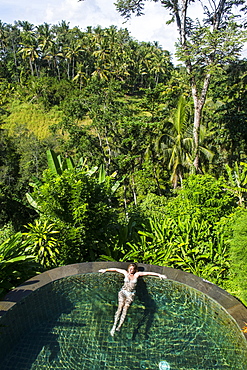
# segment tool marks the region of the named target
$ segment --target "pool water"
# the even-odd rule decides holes
[[[94,273],[77,275],[55,281],[40,288],[18,303],[0,319],[0,354],[1,370],[27,369],[38,370],[44,369],[99,370],[135,370],[139,369],[154,370],[210,370],[215,369],[226,370],[247,370],[247,342],[236,323],[219,304],[198,291],[178,282],[147,277],[138,281],[137,294],[134,302],[130,308],[120,332],[111,337],[110,333],[117,305],[117,294],[123,283],[121,275],[114,273],[101,274]]]

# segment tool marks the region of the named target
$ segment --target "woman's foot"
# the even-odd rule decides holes
[[[115,332],[115,328],[113,327],[110,332],[111,336],[114,336]]]

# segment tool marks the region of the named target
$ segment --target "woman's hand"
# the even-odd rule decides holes
[[[167,279],[167,276],[165,275],[159,274],[160,279]]]
[[[103,273],[107,272],[106,271],[106,269],[101,269],[99,270],[98,271],[98,272]]]

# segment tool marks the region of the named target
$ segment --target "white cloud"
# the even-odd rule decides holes
[[[170,52],[174,52],[174,45],[177,38],[177,32],[175,24],[167,25],[166,23],[170,18],[168,12],[162,7],[160,3],[156,3],[147,3],[145,10],[145,15],[138,17],[134,17],[129,21],[127,23],[127,27],[130,31],[132,35],[140,41],[158,41],[161,46],[165,49],[169,50]]]
[[[88,26],[93,26],[102,25],[102,27],[106,27],[109,25],[119,23],[120,17],[117,12],[112,2],[108,0],[87,0],[80,2],[77,0],[63,0],[59,1],[55,0],[51,1],[44,0],[45,7],[50,10],[47,13],[46,17],[39,21],[52,23],[56,23],[62,20],[69,22],[73,26],[79,26],[84,29]]]

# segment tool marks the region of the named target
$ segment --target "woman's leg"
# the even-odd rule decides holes
[[[116,329],[118,331],[119,331],[125,319],[128,309],[132,303],[134,298],[135,297],[129,296],[131,297],[126,298],[124,305],[122,309],[122,312],[118,326]]]
[[[113,337],[116,329],[116,326],[122,311],[125,305],[125,297],[124,293],[120,291],[118,294],[118,308],[115,314],[113,327],[112,328],[110,332],[110,333]]]

